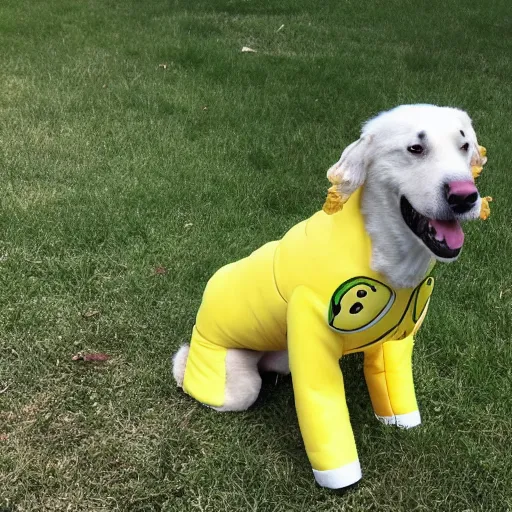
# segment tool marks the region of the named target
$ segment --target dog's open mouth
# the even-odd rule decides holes
[[[431,219],[421,214],[413,208],[405,196],[401,196],[400,209],[405,222],[415,235],[420,238],[427,247],[435,256],[445,259],[454,259],[459,255],[464,241],[464,233],[458,220],[443,220]]]

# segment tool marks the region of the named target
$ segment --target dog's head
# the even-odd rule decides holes
[[[348,146],[343,152],[339,161],[328,170],[328,179],[336,184],[340,195],[344,200],[364,183],[371,181],[372,190],[387,196],[387,202],[399,211],[409,233],[418,238],[438,260],[450,261],[457,258],[463,245],[464,237],[460,221],[479,218],[481,199],[474,182],[471,166],[484,163],[480,155],[476,135],[469,117],[465,112],[454,108],[425,105],[404,105],[383,113],[368,121],[363,127],[360,139]]]

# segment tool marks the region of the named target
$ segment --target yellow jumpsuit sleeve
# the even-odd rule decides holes
[[[345,398],[343,378],[339,363],[343,351],[342,337],[327,326],[327,312],[325,306],[308,287],[300,286],[293,292],[288,309],[288,350],[298,419],[307,454],[312,465],[316,481],[324,487],[338,488],[347,486],[361,479],[361,471]]]
[[[380,420],[387,424],[394,424],[408,429],[419,424],[421,420],[417,404],[414,387],[412,369],[412,355],[414,340],[412,335],[400,340],[394,340],[378,344],[367,349],[364,354],[364,373],[375,414]]]

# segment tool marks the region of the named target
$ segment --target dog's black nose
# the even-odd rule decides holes
[[[454,213],[461,214],[465,213],[473,208],[478,200],[479,194],[473,181],[454,181],[445,185],[445,189],[447,201],[450,207]]]

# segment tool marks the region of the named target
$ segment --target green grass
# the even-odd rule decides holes
[[[3,0],[0,6],[0,303],[0,390],[8,387],[0,396],[0,510],[11,511],[413,511],[512,511],[510,448],[512,441],[512,316],[510,163],[507,159],[512,109],[511,13],[508,0],[477,4],[460,0],[400,1],[224,0],[168,1]],[[221,415],[202,407],[175,389],[170,374],[170,354],[188,339],[204,285],[214,270],[276,237],[322,206],[326,188],[325,171],[356,136],[361,122],[378,111],[406,102],[431,102],[467,108],[490,155],[480,190],[495,197],[490,221],[467,226],[467,247],[458,264],[438,267],[436,291],[430,315],[419,336],[415,353],[415,378],[424,424],[409,433],[387,428],[374,421],[357,356],[343,361],[350,410],[365,477],[356,488],[342,494],[315,487],[296,422],[290,379],[266,380],[258,405],[244,414]],[[113,356],[109,363],[97,365],[70,361],[78,351],[101,351]],[[242,45],[256,48],[257,54],[241,54]],[[168,271],[156,276],[158,265]]]

